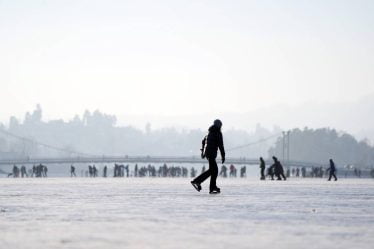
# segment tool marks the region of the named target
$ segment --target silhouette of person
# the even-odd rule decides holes
[[[15,165],[14,165],[12,170],[12,174],[14,178],[17,178],[19,174],[19,168]]]
[[[71,177],[74,177],[72,176],[76,177],[75,170],[75,168],[72,164],[71,167],[71,171],[70,169],[71,173]]]
[[[260,158],[260,162],[261,176],[260,180],[265,180],[265,162],[263,158],[261,156]]]
[[[274,180],[274,175],[275,169],[274,171],[275,165],[274,164],[270,166],[267,170],[267,176],[270,176],[271,180]]]
[[[240,176],[242,177],[246,177],[246,166],[242,166],[244,167],[241,167],[240,172]]]
[[[134,175],[136,178],[138,175],[138,166],[139,165],[135,164]]]
[[[21,176],[22,178],[26,176],[27,178],[28,176],[26,171],[26,167],[23,165],[22,164],[21,171]]]
[[[274,171],[276,172],[274,172],[277,177],[277,180],[282,180],[283,177],[283,180],[286,180],[286,176],[285,178],[283,167],[278,159],[274,156],[273,155],[274,165]]]
[[[93,169],[91,165],[89,165],[88,167],[89,171],[88,169],[89,173],[89,176],[92,177],[93,175]]]
[[[190,173],[192,178],[194,178],[196,175],[196,169],[195,171],[194,167],[191,168],[191,173]]]
[[[107,167],[105,164],[103,171],[103,177],[107,177]]]
[[[93,177],[96,177],[97,175],[97,169],[95,165],[93,165],[92,169]]]
[[[201,183],[205,181],[210,176],[210,194],[215,194],[220,193],[220,189],[216,186],[216,181],[218,174],[218,167],[216,162],[217,152],[219,148],[221,154],[222,162],[223,164],[225,161],[225,152],[223,142],[223,137],[221,131],[222,123],[218,118],[209,129],[209,133],[208,133],[206,141],[207,143],[204,156],[206,157],[209,163],[209,169],[190,182],[198,192],[201,190]]]
[[[227,176],[227,167],[224,165],[222,165],[220,174],[219,175],[224,177],[225,179]]]
[[[329,162],[330,162],[330,166],[328,170],[329,172],[329,177],[328,181],[330,181],[333,176],[336,182],[337,180],[337,178],[335,174],[336,170],[335,164],[334,163],[332,159],[330,159]]]

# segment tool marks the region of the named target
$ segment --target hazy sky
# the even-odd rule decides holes
[[[68,118],[87,109],[99,109],[105,112],[118,115],[183,115],[228,112],[246,112],[280,104],[295,105],[310,101],[323,102],[351,101],[374,92],[374,1],[349,0],[271,1],[191,1],[139,1],[77,1],[35,1],[0,0],[0,121],[7,120],[10,115],[22,116],[24,112],[32,110],[37,103],[41,104],[47,118]]]

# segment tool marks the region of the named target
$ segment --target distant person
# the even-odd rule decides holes
[[[129,177],[129,165],[126,165],[125,167],[126,173],[126,177]]]
[[[71,177],[74,177],[72,176],[76,177],[75,168],[72,164],[70,169]]]
[[[222,165],[220,174],[219,175],[225,178],[227,178],[227,167],[224,165]]]
[[[103,177],[107,177],[107,167],[105,164],[103,171]]]
[[[328,181],[331,181],[331,179],[333,176],[336,182],[337,180],[337,178],[335,174],[336,170],[335,164],[334,163],[332,159],[330,159],[329,162],[330,162],[330,166],[328,170],[329,172],[329,176]]]
[[[241,167],[240,172],[240,177],[243,177],[241,178],[246,177],[246,166],[242,166],[244,167]]]
[[[196,174],[196,171],[193,166],[191,169],[191,172],[190,173],[192,178],[195,178]]]
[[[138,166],[139,165],[135,164],[134,175],[136,178],[138,175]]]
[[[268,176],[272,179],[270,180],[274,180],[275,165],[274,164],[270,166],[267,170],[267,176]]]
[[[277,158],[278,157],[273,156],[274,164],[274,172],[277,178],[277,180],[282,180],[283,177],[283,180],[286,180],[286,176],[284,175],[284,171],[283,167],[280,162]]]
[[[15,165],[14,165],[12,170],[12,174],[14,178],[20,177],[19,176],[19,168]]]
[[[237,175],[237,171],[236,167],[232,164],[231,163],[229,170],[230,170],[229,175],[231,177],[236,177]]]
[[[27,177],[28,177],[26,170],[26,168],[23,164],[23,166],[21,166],[21,176],[22,178]]]
[[[302,177],[306,177],[306,168],[304,167],[302,167],[301,171],[301,175]]]
[[[203,165],[201,172],[202,173],[206,172],[205,171],[205,165]]]
[[[92,170],[93,177],[97,177],[97,173],[98,171],[95,165],[93,165]]]
[[[217,177],[218,173],[218,167],[216,162],[217,152],[219,148],[221,154],[222,162],[223,164],[225,161],[225,153],[222,132],[221,134],[222,123],[218,118],[209,129],[209,132],[206,138],[206,148],[202,154],[202,158],[206,157],[209,163],[209,169],[193,180],[191,183],[197,191],[201,191],[201,183],[205,181],[210,176],[210,194],[215,194],[220,193],[220,188],[217,187],[216,182]]]
[[[261,173],[260,181],[261,180],[265,180],[265,167],[266,167],[264,159],[261,157],[260,158],[260,166],[259,166],[261,170],[260,174]]]
[[[89,176],[92,177],[93,177],[93,169],[91,165],[89,165],[88,168]]]

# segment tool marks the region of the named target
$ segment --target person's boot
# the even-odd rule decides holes
[[[199,183],[192,181],[191,182],[192,186],[199,192],[200,192],[202,188],[200,183]]]
[[[210,194],[219,194],[220,192],[220,188],[216,187],[210,190]]]

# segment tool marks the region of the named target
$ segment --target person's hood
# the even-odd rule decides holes
[[[220,128],[214,125],[213,125],[207,130],[210,132],[220,132]]]

